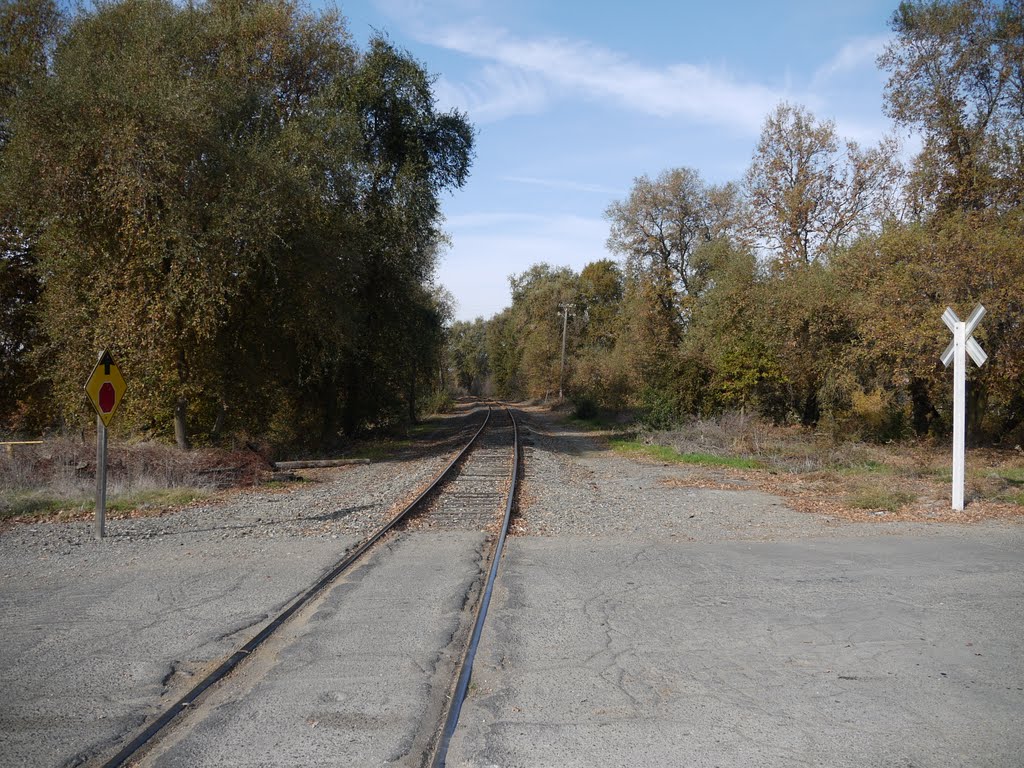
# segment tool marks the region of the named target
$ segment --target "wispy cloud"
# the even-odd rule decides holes
[[[470,114],[473,121],[480,123],[492,122],[517,114],[534,114],[543,110],[548,100],[548,89],[542,79],[535,75],[513,68],[491,65],[483,68],[479,75],[469,81],[459,83],[442,76],[434,86],[439,106],[444,109],[458,108]]]
[[[741,82],[727,72],[681,62],[661,69],[646,66],[622,54],[588,42],[557,38],[523,39],[497,27],[475,22],[422,31],[426,42],[501,66],[505,72],[515,71],[539,78],[548,88],[595,101],[608,101],[635,111],[661,117],[683,116],[716,124],[725,124],[745,130],[757,130],[763,117],[786,94],[756,83]]]
[[[874,69],[876,60],[892,37],[886,34],[877,36],[856,38],[845,44],[836,55],[817,70],[812,78],[812,87],[819,87],[835,76],[855,71],[867,67]]]
[[[601,185],[566,180],[519,176],[503,176],[500,180],[521,184],[539,186],[549,188],[609,195],[623,195],[623,190]]]

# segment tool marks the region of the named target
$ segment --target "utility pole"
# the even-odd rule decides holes
[[[563,401],[564,370],[565,366],[566,352],[567,320],[569,315],[569,311],[574,308],[575,304],[560,304],[559,306],[563,315],[563,327],[561,351],[560,381],[559,386],[559,401]]]

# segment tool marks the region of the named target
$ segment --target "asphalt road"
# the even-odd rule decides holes
[[[312,583],[340,557],[348,540],[264,540],[257,543],[217,538],[202,540],[170,535],[147,541],[88,543],[69,556],[48,559],[35,551],[6,548],[0,572],[0,765],[5,768],[73,765],[114,747],[163,706],[181,696],[193,683],[195,674],[223,659],[250,638],[272,614]]]
[[[230,683],[205,700],[139,764],[161,768],[188,768],[241,766],[271,768],[344,765],[351,766],[418,765],[441,717],[439,706],[451,684],[458,645],[452,638],[467,629],[462,608],[481,574],[485,535],[468,532],[402,534],[332,588],[318,604],[287,625],[252,662],[239,670]]]
[[[876,768],[1024,768],[1024,525],[854,523],[794,512],[777,497],[743,490],[717,491],[673,485],[673,468],[627,461],[600,450],[583,437],[533,432],[528,448],[520,530],[555,534],[510,537],[448,766],[519,767],[666,766]],[[94,765],[193,684],[197,676],[244,643],[280,608],[317,579],[385,508],[430,472],[432,465],[394,462],[347,472],[291,494],[245,496],[233,505],[118,523],[105,543],[91,541],[84,523],[17,526],[0,534],[0,768]],[[480,575],[483,534],[466,530],[405,531],[292,620],[225,684],[214,690],[143,759],[154,766],[416,766],[438,725],[459,635],[471,620],[467,598]]]
[[[449,753],[448,766],[552,767],[593,766],[766,766],[1018,768],[1024,764],[1024,534],[1020,526],[944,526],[939,533],[901,537],[865,525],[862,537],[824,538],[797,541],[699,542],[582,537],[514,538],[509,544],[474,671],[473,684]]]

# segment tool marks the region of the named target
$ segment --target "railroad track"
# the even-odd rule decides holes
[[[438,476],[392,519],[352,549],[320,579],[290,601],[258,633],[204,676],[184,695],[144,727],[113,756],[99,764],[106,768],[135,764],[175,726],[188,721],[187,711],[197,708],[212,691],[227,688],[235,671],[260,655],[261,648],[297,614],[311,610],[346,573],[356,568],[387,542],[419,529],[487,531],[490,552],[482,555],[488,565],[487,574],[474,599],[467,601],[467,606],[475,606],[475,618],[441,705],[431,710],[444,712],[430,733],[418,764],[442,768],[469,684],[475,652],[482,631],[515,500],[520,455],[518,429],[511,409],[504,408],[504,417],[489,405],[476,431]]]

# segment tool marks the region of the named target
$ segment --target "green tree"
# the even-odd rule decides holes
[[[41,417],[49,412],[41,401],[37,369],[32,363],[31,354],[39,331],[36,305],[42,287],[36,273],[32,237],[17,216],[16,202],[0,188],[0,390],[6,393],[3,407],[7,412],[0,411],[0,423],[8,416],[20,416],[23,412],[32,411]],[[0,174],[8,162],[6,148],[11,136],[14,108],[19,98],[46,74],[48,58],[52,55],[63,20],[56,5],[50,0],[14,0],[0,5]],[[31,396],[35,401],[30,407],[21,401]],[[29,426],[20,421],[14,427]]]
[[[406,389],[396,384],[409,378],[402,353],[417,341],[419,315],[415,302],[405,302],[405,297],[431,279],[439,250],[445,241],[440,230],[440,193],[465,183],[472,158],[473,130],[460,112],[437,112],[431,87],[432,80],[419,63],[381,38],[374,38],[348,88],[358,117],[366,169],[358,183],[360,247],[364,253],[351,306],[366,321],[354,343],[353,364],[346,364],[341,386],[344,398],[343,422],[347,433],[357,429],[360,424],[398,406]]]
[[[472,395],[480,395],[484,393],[486,383],[491,373],[487,345],[488,324],[481,318],[477,318],[473,321],[460,321],[453,323],[449,331],[449,364],[455,378],[455,382],[458,387]]]
[[[708,412],[732,409],[753,410],[776,419],[783,419],[788,411],[787,380],[781,369],[782,334],[774,324],[776,319],[767,310],[771,305],[770,281],[751,250],[721,241],[711,256],[710,286],[698,306],[693,330],[687,339],[687,357],[692,360],[701,360],[711,374],[705,392],[699,394],[700,410]]]
[[[581,343],[589,347],[609,349],[613,347],[620,322],[621,305],[624,292],[624,275],[617,263],[608,258],[586,264],[579,274],[579,292],[577,298],[579,311],[585,319]]]
[[[708,266],[700,254],[700,246],[728,233],[738,199],[732,187],[716,188],[707,186],[695,169],[677,168],[662,173],[653,181],[645,176],[635,179],[629,197],[624,201],[613,202],[604,213],[610,224],[608,249],[625,257],[627,270],[632,279],[641,279],[650,284],[652,293],[667,316],[673,316],[683,325],[687,321],[693,300],[703,289]]]
[[[627,405],[632,393],[632,377],[625,348],[619,341],[623,327],[623,304],[625,289],[625,278],[622,270],[615,261],[603,259],[585,265],[578,278],[579,290],[576,300],[577,326],[571,360],[571,373],[567,388],[579,414],[585,415],[599,407],[618,410]]]
[[[1024,365],[1018,350],[1024,349],[1024,291],[1019,276],[1024,273],[1024,238],[1021,234],[1019,213],[1007,220],[988,215],[963,213],[942,217],[941,223],[887,228],[882,234],[863,240],[837,263],[837,279],[852,290],[855,299],[850,304],[859,342],[847,349],[846,368],[856,374],[856,384],[863,390],[879,389],[895,405],[905,404],[908,422],[919,435],[947,432],[951,424],[951,391],[948,372],[935,361],[950,338],[939,318],[948,305],[964,318],[980,302],[989,310],[976,335],[991,359],[981,368],[969,365],[968,406],[971,436],[999,438],[1024,424]]]
[[[568,267],[553,267],[547,264],[536,264],[521,274],[510,277],[512,297],[512,317],[521,348],[520,369],[520,385],[527,396],[548,398],[551,394],[558,391],[561,368],[561,345],[563,326],[562,306],[576,303],[578,292],[577,275]],[[578,312],[571,315],[567,354],[567,360],[578,339]]]
[[[495,394],[504,398],[521,397],[525,391],[522,381],[521,365],[523,350],[517,331],[512,307],[508,307],[488,320],[486,324],[486,346],[488,362],[493,379]]]

